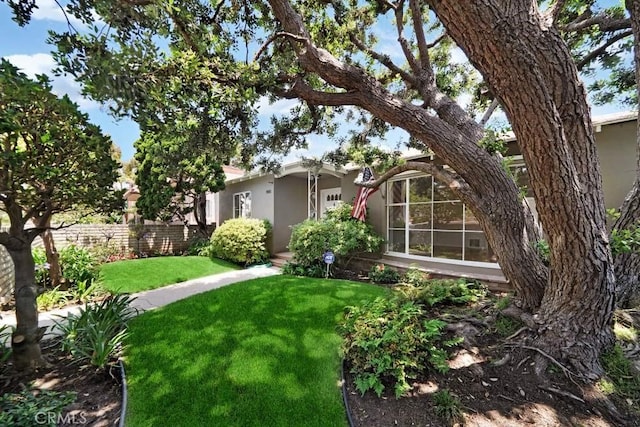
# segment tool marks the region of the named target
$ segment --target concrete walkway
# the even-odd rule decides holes
[[[270,268],[253,268],[241,270],[236,270],[219,274],[194,279],[180,283],[138,293],[130,295],[136,298],[131,305],[141,312],[154,309],[191,296],[234,283],[262,277],[280,274],[279,268]],[[39,313],[39,327],[48,326],[47,336],[55,333],[52,329],[55,320],[66,316],[71,313],[77,314],[82,306],[70,306],[65,308]],[[0,321],[0,325],[16,326],[15,312],[3,312]]]

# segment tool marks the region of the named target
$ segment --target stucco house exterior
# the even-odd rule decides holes
[[[367,219],[386,240],[380,261],[401,267],[415,265],[438,274],[471,277],[498,283],[506,281],[477,221],[472,214],[453,194],[448,188],[424,173],[408,172],[393,177],[368,199],[369,214]],[[229,179],[225,190],[218,194],[218,219],[220,224],[227,219],[244,216],[269,220],[273,226],[272,254],[287,251],[292,226],[308,218],[320,218],[326,209],[341,201],[352,202],[357,191],[354,181],[359,171],[357,167],[340,169],[327,164],[311,169],[304,166],[302,162],[295,162],[284,166],[278,175],[255,172]],[[634,182],[636,162],[636,132],[637,112],[595,117],[593,121],[602,173],[606,208],[618,208]],[[525,166],[514,138],[507,138],[513,168],[520,185],[526,185],[528,179]],[[413,160],[433,161],[423,154],[415,153],[406,155]],[[527,197],[528,202],[535,208],[533,198]]]

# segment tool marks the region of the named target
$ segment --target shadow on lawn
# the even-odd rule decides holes
[[[340,340],[335,328],[345,306],[356,304],[383,294],[387,290],[369,285],[349,282],[278,276],[240,283],[182,301],[136,318],[130,326],[131,335],[126,353],[130,398],[127,425],[295,425],[318,426],[347,425],[338,382],[340,358],[338,352]]]

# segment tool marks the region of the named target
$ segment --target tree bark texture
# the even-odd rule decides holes
[[[617,254],[615,258],[616,289],[617,303],[619,307],[635,306],[640,305],[640,254],[633,252]],[[637,150],[636,177],[633,187],[626,197],[624,202],[620,209],[620,216],[614,224],[613,229],[621,230],[640,226],[640,121],[637,132]],[[640,83],[640,0],[628,0],[626,5],[631,17],[631,24],[634,37],[634,56],[636,81]],[[640,86],[637,86],[636,94],[640,97]]]
[[[17,371],[24,371],[47,365],[41,354],[39,342],[43,335],[44,330],[38,327],[38,314],[36,300],[38,292],[35,282],[35,265],[31,251],[31,240],[11,237],[5,245],[12,259],[15,269],[15,305],[17,326],[12,335],[12,345],[14,365]]]
[[[600,171],[586,94],[569,50],[557,31],[542,19],[534,2],[511,2],[500,0],[465,2],[450,0],[430,0],[430,4],[452,37],[483,76],[503,106],[512,126],[526,162],[539,216],[550,246],[551,264],[549,279],[538,315],[541,330],[540,345],[554,355],[570,361],[577,370],[592,380],[603,372],[597,358],[602,350],[613,343],[612,318],[614,306],[614,274],[611,252],[609,247]]]
[[[471,209],[480,222],[488,240],[498,257],[501,268],[513,285],[525,308],[532,309],[539,307],[549,272],[532,246],[539,236],[530,234],[532,227],[528,227],[528,217],[520,199],[516,185],[505,172],[500,162],[478,145],[479,135],[469,130],[475,127],[463,124],[473,120],[468,117],[461,117],[463,110],[447,108],[442,118],[434,115],[424,108],[405,101],[393,95],[378,82],[360,69],[340,61],[325,50],[313,45],[300,17],[287,0],[269,0],[276,17],[287,32],[295,35],[300,41],[292,42],[296,49],[301,66],[306,70],[317,74],[329,83],[346,91],[335,93],[317,92],[305,85],[292,86],[291,92],[311,104],[335,105],[347,103],[361,107],[386,122],[404,129],[456,172],[456,185],[451,188]]]

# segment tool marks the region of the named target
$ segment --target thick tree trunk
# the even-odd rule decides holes
[[[512,125],[527,165],[539,215],[550,245],[551,265],[549,280],[538,316],[541,328],[540,345],[553,355],[570,361],[580,373],[591,379],[603,373],[598,358],[601,351],[613,342],[612,319],[614,304],[614,279],[612,258],[608,243],[601,180],[588,104],[569,50],[555,29],[546,28],[535,9],[535,3],[489,0],[469,2],[431,0],[430,3],[452,37],[482,74],[504,107]]]
[[[35,265],[31,251],[30,239],[13,239],[6,247],[10,254],[15,267],[15,303],[17,324],[16,329],[12,335],[12,345],[14,365],[17,371],[23,371],[37,368],[42,366],[46,366],[46,362],[42,356],[39,343],[45,330],[38,327],[38,314],[36,302],[37,294],[37,288],[35,282]]]
[[[615,261],[616,286],[617,306],[623,307],[640,305],[640,254],[636,252],[616,254]],[[640,226],[640,121],[637,130],[637,148],[636,179],[633,187],[629,193],[620,209],[621,214],[612,228],[622,230]],[[640,83],[640,1],[626,1],[626,6],[630,14],[635,43],[634,44],[634,56],[636,81]],[[640,85],[637,85],[636,95],[640,98]]]

